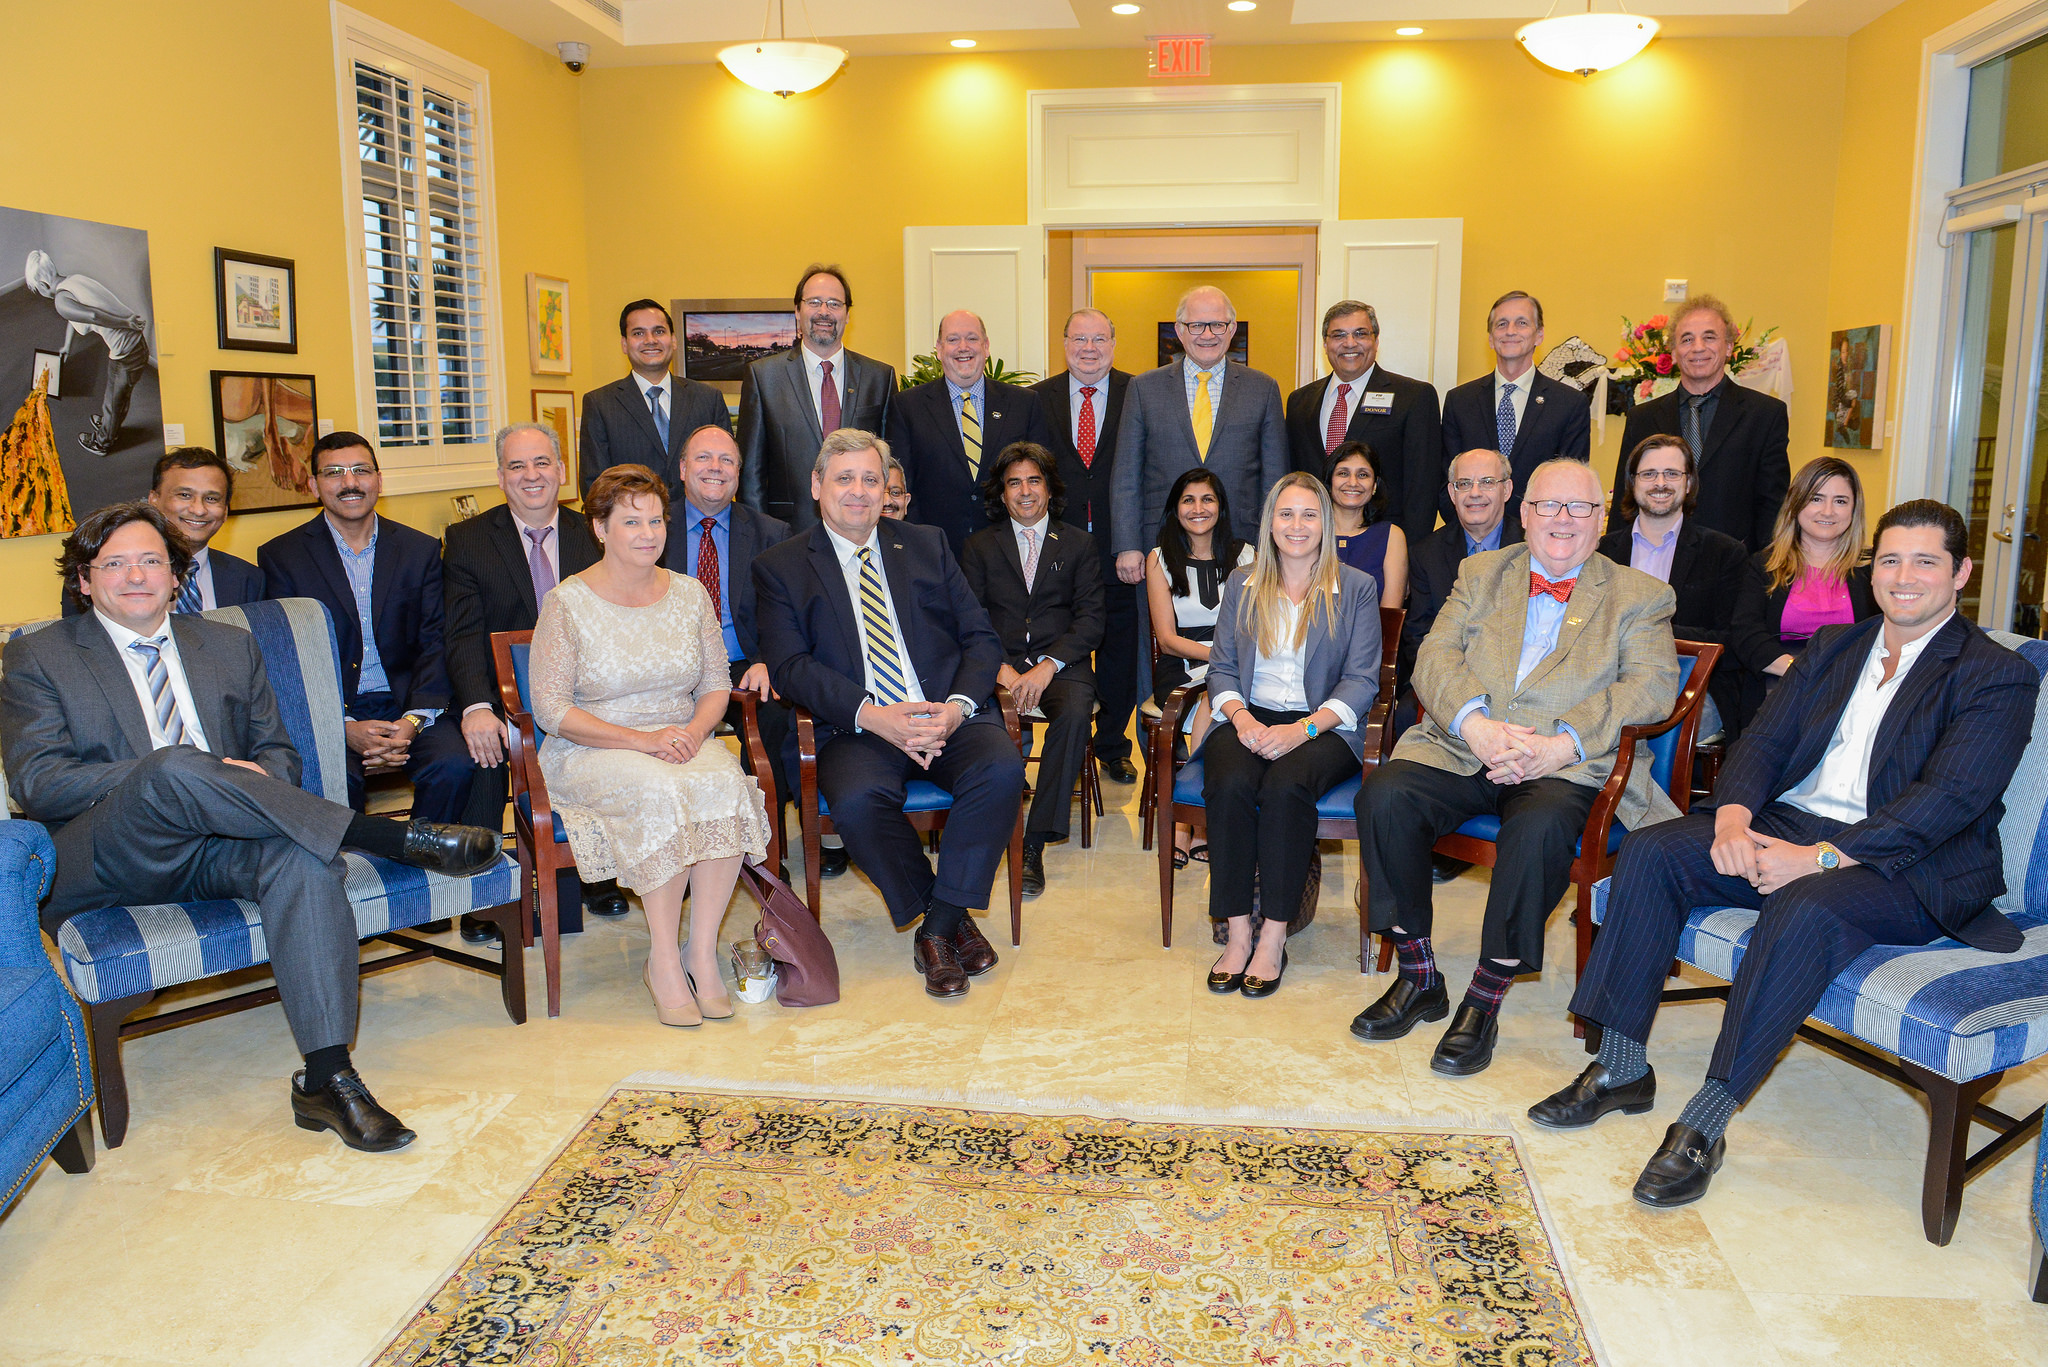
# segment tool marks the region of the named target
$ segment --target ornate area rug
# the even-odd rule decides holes
[[[918,1103],[620,1088],[605,1102],[374,1360],[378,1364],[534,1363],[620,1367],[708,1364],[847,1367],[905,1363],[1131,1367],[1353,1367],[1359,1364],[1491,1364],[1543,1367],[1596,1363],[1590,1333],[1568,1287],[1511,1136],[1041,1116]]]

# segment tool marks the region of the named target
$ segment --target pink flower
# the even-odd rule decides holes
[[[1618,363],[1626,363],[1628,359],[1628,352],[1626,348],[1623,348],[1614,353],[1613,359]]]
[[[1632,335],[1637,339],[1643,339],[1647,334],[1648,328],[1646,324],[1638,324],[1633,330]]]
[[[1673,368],[1673,359],[1668,353],[1660,353],[1655,357],[1654,366],[1659,375],[1669,375]]]

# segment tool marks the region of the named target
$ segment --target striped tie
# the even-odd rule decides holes
[[[157,729],[168,747],[188,743],[187,733],[161,652],[167,637],[160,636],[147,640],[138,640],[129,647],[143,656],[147,667],[147,680]]]
[[[973,394],[962,394],[960,426],[970,477],[978,475],[982,454],[982,429],[976,415]]]
[[[196,564],[182,586],[176,600],[174,609],[177,613],[186,614],[198,613],[204,611],[203,596],[198,580],[198,568]]]
[[[861,563],[861,614],[870,670],[876,681],[878,700],[884,706],[909,700],[903,664],[895,648],[894,635],[882,582],[870,548],[863,547],[857,552]]]

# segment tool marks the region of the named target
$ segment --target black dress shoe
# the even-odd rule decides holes
[[[367,1152],[386,1152],[404,1148],[417,1136],[373,1098],[354,1068],[337,1073],[325,1086],[310,1092],[303,1090],[304,1070],[294,1073],[291,1086],[291,1102],[296,1125],[304,1130],[333,1130],[348,1147]]]
[[[1248,998],[1265,998],[1276,992],[1284,976],[1288,960],[1287,953],[1284,947],[1280,967],[1273,978],[1267,979],[1252,976],[1248,972],[1243,977],[1239,990],[1241,995]]]
[[[501,834],[481,827],[418,821],[407,823],[401,862],[452,877],[466,877],[479,873],[492,866],[500,858]]]
[[[583,908],[591,915],[608,918],[624,917],[631,908],[626,895],[613,880],[607,880],[602,884],[585,885],[582,894]]]
[[[1602,1116],[1617,1109],[1627,1114],[1641,1114],[1653,1108],[1655,1091],[1654,1069],[1631,1082],[1617,1086],[1610,1083],[1608,1069],[1596,1062],[1587,1066],[1573,1083],[1530,1107],[1528,1113],[1532,1121],[1547,1128],[1561,1130],[1580,1129],[1591,1125]]]
[[[1455,859],[1441,855],[1431,854],[1431,880],[1434,885],[1450,882],[1472,866],[1469,862]]]
[[[1461,1004],[1431,1058],[1431,1071],[1448,1076],[1470,1076],[1483,1071],[1490,1063],[1498,1032],[1498,1013],[1486,1013],[1469,1004]]]
[[[1028,898],[1041,895],[1045,889],[1045,878],[1042,848],[1027,845],[1023,851],[1021,881],[1021,893]]]
[[[1694,1202],[1705,1194],[1711,1178],[1723,1164],[1726,1150],[1725,1136],[1709,1144],[1702,1132],[1680,1123],[1673,1123],[1667,1130],[1660,1146],[1635,1184],[1632,1194],[1639,1203],[1658,1208],[1673,1208]]]
[[[464,914],[460,917],[459,930],[461,939],[467,943],[477,945],[495,944],[501,941],[502,936],[496,924],[482,920],[470,914]]]
[[[962,971],[970,977],[978,976],[992,969],[998,961],[996,951],[977,926],[972,914],[963,916],[960,927],[952,939]]]
[[[1132,784],[1138,781],[1138,771],[1128,758],[1100,759],[1098,766],[1102,777],[1119,784]]]
[[[1419,1022],[1442,1020],[1449,1012],[1447,990],[1441,979],[1431,988],[1420,990],[1410,978],[1399,978],[1379,999],[1358,1014],[1351,1023],[1350,1032],[1360,1039],[1376,1042],[1390,1041],[1408,1035]]]
[[[846,872],[849,865],[849,857],[843,845],[839,847],[821,847],[820,858],[820,873],[822,877],[832,878],[840,876]]]
[[[914,938],[913,967],[925,977],[927,995],[940,998],[956,998],[965,995],[969,989],[968,976],[962,965],[959,952],[953,939],[919,934]]]

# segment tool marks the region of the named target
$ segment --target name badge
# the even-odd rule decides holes
[[[1367,391],[1361,399],[1361,406],[1365,411],[1377,414],[1386,414],[1390,411],[1396,396],[1391,392]]]

